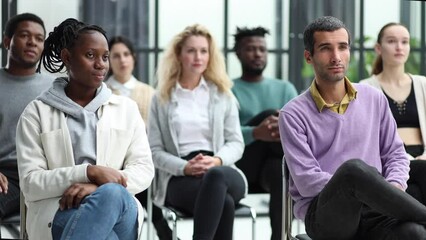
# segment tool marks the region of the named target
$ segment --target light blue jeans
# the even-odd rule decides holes
[[[89,239],[101,239],[114,240],[118,239],[125,240],[130,240],[137,239],[138,223],[138,210],[136,202],[132,196],[122,185],[114,183],[109,183],[101,186],[93,193],[85,197],[79,207],[65,210],[58,210],[55,215],[52,226],[52,235],[54,240]]]

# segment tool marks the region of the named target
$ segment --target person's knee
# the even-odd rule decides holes
[[[417,223],[411,222],[404,222],[395,227],[394,231],[393,229],[394,234],[398,240],[412,239],[421,240],[426,240],[426,230],[424,226]]]
[[[212,182],[219,183],[224,181],[225,177],[224,173],[221,168],[222,167],[212,167],[214,168],[210,168],[206,173],[203,179],[203,181],[208,182]]]
[[[98,189],[95,191],[94,196],[99,200],[97,201],[101,201],[105,200],[107,202],[117,201],[118,202],[125,202],[131,197],[127,190],[120,184],[114,183],[109,183],[99,186]]]
[[[336,172],[336,174],[342,174],[350,178],[359,179],[359,178],[363,179],[368,175],[372,173],[372,169],[374,169],[368,165],[363,161],[359,159],[352,159],[343,163]]]
[[[127,191],[121,184],[113,183],[107,183],[98,187],[98,191],[102,193],[111,194],[115,196],[116,195],[121,195],[125,192],[127,192]]]

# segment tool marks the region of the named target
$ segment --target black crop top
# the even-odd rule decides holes
[[[415,127],[419,128],[420,127],[416,101],[415,97],[413,81],[411,85],[411,90],[408,97],[401,103],[398,103],[391,98],[383,91],[385,95],[388,100],[391,111],[396,121],[398,128],[405,127]]]

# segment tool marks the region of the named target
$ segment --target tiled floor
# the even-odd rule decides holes
[[[257,217],[256,226],[256,240],[269,240],[271,232],[269,222],[269,217],[266,216],[268,209],[267,205],[268,199],[268,194],[251,194],[246,197],[243,202],[255,208],[259,216]],[[236,218],[234,225],[234,240],[248,240],[252,239],[251,230],[251,219],[247,218]],[[193,222],[189,220],[183,220],[178,222],[178,237],[182,240],[188,240],[192,239],[192,226]],[[293,225],[293,233],[304,233],[304,228],[303,223],[300,223],[296,221]],[[11,238],[10,234],[2,227],[1,229],[3,238]],[[147,240],[146,224],[143,230],[142,240]],[[158,240],[156,237],[153,239]]]

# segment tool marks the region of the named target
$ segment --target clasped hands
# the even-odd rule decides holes
[[[127,187],[127,178],[122,175],[118,170],[108,167],[101,166],[95,165],[89,165],[87,168],[87,175],[91,183],[75,183],[70,186],[63,194],[59,202],[61,211],[62,210],[73,208],[73,207],[78,208],[82,200],[88,195],[96,191],[97,187],[102,185],[106,183],[117,183]]]
[[[270,142],[279,142],[280,140],[279,128],[278,123],[278,116],[272,115],[270,115],[270,116],[266,118],[257,126],[253,129],[253,137],[257,140],[265,141]]]
[[[206,155],[200,153],[193,158],[189,160],[184,169],[184,174],[187,176],[191,176],[200,177],[206,173],[211,167],[218,166],[222,165],[222,160],[218,157],[214,157]]]

